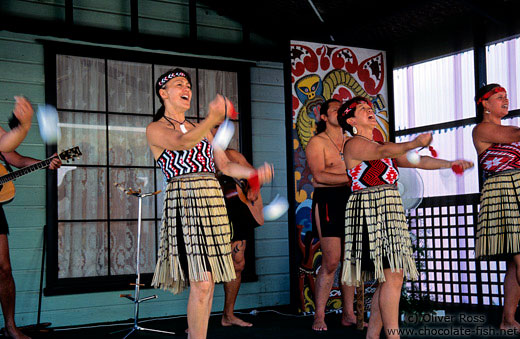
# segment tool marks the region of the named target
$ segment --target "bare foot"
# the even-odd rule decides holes
[[[14,327],[7,327],[6,326],[4,335],[8,338],[19,339],[31,339],[31,338],[23,334],[18,328]]]
[[[328,329],[326,324],[323,318],[314,318],[314,323],[313,321],[312,329],[315,331],[327,331]]]
[[[232,326],[247,327],[251,327],[254,325],[239,318],[234,315],[230,316],[227,316],[223,315],[221,321],[222,326]]]
[[[343,314],[341,322],[341,325],[347,327],[353,326],[357,325],[357,319],[355,315],[354,314],[346,315],[348,314]],[[363,323],[364,327],[368,327],[368,323],[365,322]]]
[[[504,319],[503,319],[501,324],[500,325],[500,329],[504,330],[511,329],[515,329],[515,334],[520,334],[520,323],[514,320],[511,322],[509,322]]]

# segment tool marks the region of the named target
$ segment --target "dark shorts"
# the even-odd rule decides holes
[[[338,187],[318,187],[314,188],[311,217],[312,221],[313,233],[316,238],[319,234],[317,228],[315,215],[316,205],[318,210],[322,237],[337,237],[343,239],[345,234],[345,211],[347,202],[351,192],[350,188],[347,186],[342,186]]]
[[[235,198],[226,199],[226,206],[228,213],[229,218],[232,231],[231,242],[249,239],[255,227],[259,226],[258,224],[250,212],[248,207],[237,197],[233,197]]]
[[[2,205],[0,205],[0,234],[9,234],[9,232],[7,220]]]

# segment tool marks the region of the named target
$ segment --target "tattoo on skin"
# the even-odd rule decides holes
[[[232,249],[233,253],[235,253],[235,254],[241,251],[243,247],[244,242],[242,239],[241,241],[237,241]]]

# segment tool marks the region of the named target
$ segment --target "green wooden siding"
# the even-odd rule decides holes
[[[17,196],[12,202],[4,206],[10,227],[9,243],[14,276],[17,289],[16,306],[16,320],[19,325],[35,324],[37,316],[41,258],[46,210],[45,171],[38,171],[16,180]],[[259,166],[266,161],[274,164],[276,177],[272,185],[268,185],[261,190],[266,204],[278,193],[286,195],[285,110],[283,80],[283,64],[260,61],[251,71],[251,98],[254,166]],[[14,95],[26,95],[34,105],[45,103],[43,46],[35,40],[43,37],[4,31],[0,31],[0,125],[5,129],[14,104]],[[289,263],[287,215],[256,229],[256,253],[258,281],[243,284],[236,305],[237,309],[262,307],[289,304]],[[133,304],[126,299],[118,297],[120,293],[132,293],[128,290],[122,291],[43,297],[41,322],[51,322],[53,326],[64,326],[123,320],[133,318]],[[188,1],[162,1],[144,0],[139,2],[140,10],[139,29],[144,33],[184,38],[189,35],[188,16]],[[74,21],[83,25],[106,29],[130,30],[129,1],[75,0]],[[198,34],[201,40],[231,42],[240,41],[242,33],[240,24],[219,16],[212,10],[201,6],[197,8]],[[8,13],[51,20],[64,20],[64,1],[36,0],[16,1],[2,0],[2,10]],[[142,296],[157,294],[160,298],[141,304],[140,317],[144,318],[186,314],[188,292],[176,296],[160,290],[144,289]],[[45,158],[45,147],[39,133],[36,116],[29,134],[18,150],[21,154],[41,159]],[[224,292],[221,284],[216,287],[213,309],[214,313],[221,311],[224,303]]]

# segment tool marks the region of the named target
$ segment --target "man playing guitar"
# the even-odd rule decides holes
[[[5,322],[4,335],[9,338],[24,339],[30,338],[23,334],[16,326],[14,318],[15,302],[15,286],[10,261],[8,241],[7,237],[8,231],[8,227],[2,205],[0,203],[0,301]],[[12,129],[8,132],[0,127],[0,153],[7,164],[17,167],[24,167],[38,162],[38,160],[20,155],[15,150],[24,139],[31,126],[31,122],[34,111],[29,101],[22,97],[15,97],[16,101],[13,113],[16,123],[12,125]],[[55,169],[61,166],[61,161],[58,157],[51,161],[50,168]]]
[[[234,308],[241,282],[241,274],[245,267],[245,260],[246,240],[254,228],[264,223],[262,211],[263,205],[259,190],[250,189],[246,181],[239,182],[235,179],[223,175],[219,175],[219,180],[223,188],[226,205],[232,230],[231,245],[233,263],[237,279],[224,283],[225,301],[223,315],[221,321],[222,326],[231,326],[250,327],[254,324],[245,321],[239,318],[234,315]],[[227,149],[225,152],[230,161],[249,167],[254,168],[247,161],[243,155],[234,149]]]

